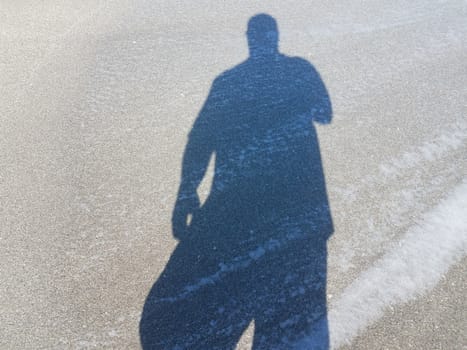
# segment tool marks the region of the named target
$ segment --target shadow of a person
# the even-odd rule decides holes
[[[306,60],[284,56],[278,50],[278,31],[276,22],[270,15],[260,14],[250,18],[247,33],[250,55],[247,60],[216,78],[207,99],[190,133],[183,160],[181,182],[172,220],[174,234],[179,242],[162,274],[149,293],[144,308],[140,325],[141,342],[144,349],[234,349],[245,329],[254,321],[253,349],[289,348],[291,343],[314,329],[316,349],[328,349],[328,334],[326,316],[326,243],[333,230],[318,142],[313,122],[330,123],[332,115],[330,99],[317,71]],[[216,164],[210,195],[202,206],[196,191],[213,156]]]

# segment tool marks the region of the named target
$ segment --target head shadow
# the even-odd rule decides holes
[[[276,21],[270,15],[260,14],[251,18],[248,24],[247,37],[250,55],[245,61],[218,76],[213,83],[208,96],[190,132],[184,154],[179,190],[172,217],[173,233],[179,242],[164,270],[148,294],[140,323],[141,343],[144,349],[234,349],[245,329],[254,321],[253,349],[286,348],[305,335],[315,334],[313,341],[318,349],[328,349],[328,337],[326,303],[327,241],[334,229],[328,201],[319,145],[314,123],[331,123],[332,109],[328,93],[317,71],[306,60],[281,54],[278,49],[279,33]],[[214,162],[214,177],[208,199],[201,205],[197,191],[212,158]]]

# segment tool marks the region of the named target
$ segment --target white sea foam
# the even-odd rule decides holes
[[[331,347],[336,348],[350,341],[370,324],[382,316],[386,307],[411,300],[433,288],[450,267],[466,255],[467,247],[467,181],[463,182],[452,194],[431,211],[425,215],[422,221],[409,229],[403,239],[370,268],[361,274],[341,295],[330,307],[328,317]],[[319,323],[315,331],[298,343],[297,349],[306,349],[315,344],[315,340],[319,335]]]

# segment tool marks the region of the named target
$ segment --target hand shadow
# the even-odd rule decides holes
[[[316,349],[328,349],[326,305],[327,240],[334,231],[326,190],[317,135],[313,123],[330,123],[332,116],[330,99],[320,76],[310,63],[300,58],[285,56],[278,51],[278,33],[276,21],[268,15],[261,14],[250,18],[247,35],[250,53],[248,60],[216,77],[207,99],[192,128],[184,155],[180,188],[172,217],[174,235],[179,242],[164,270],[147,297],[140,325],[141,342],[144,349],[234,349],[245,329],[254,320],[253,349],[289,348],[291,343],[313,331]],[[204,176],[211,157],[215,157],[215,170],[211,192],[201,207],[196,191]]]

